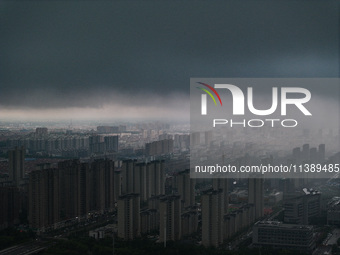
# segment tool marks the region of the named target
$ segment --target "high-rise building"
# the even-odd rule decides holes
[[[29,201],[29,227],[44,232],[48,228],[55,228],[56,224],[59,220],[60,213],[59,208],[59,173],[58,169],[49,169],[47,170],[42,170],[34,171],[30,173],[29,182],[29,193],[28,197]]]
[[[135,189],[138,189],[135,184],[136,178],[134,178],[135,172],[135,168],[136,160],[126,160],[124,161],[123,161],[121,173],[122,177],[122,194],[124,194],[135,193]]]
[[[92,188],[94,191],[93,193],[94,197],[93,201],[94,203],[94,207],[93,209],[100,212],[109,211],[113,210],[115,202],[114,195],[114,179],[115,175],[114,170],[114,162],[110,160],[104,159],[106,160],[95,160],[91,165]]]
[[[114,152],[118,152],[118,137],[117,135],[115,136],[105,136],[104,139],[105,147],[105,151]]]
[[[194,206],[195,204],[195,188],[196,180],[191,178],[190,177],[190,169],[186,169],[186,170],[179,172],[177,176],[176,177],[176,185],[178,194],[181,196],[182,205],[182,209],[183,209],[190,206]]]
[[[49,135],[48,134],[48,129],[45,127],[39,127],[37,128],[36,129],[35,134],[40,137],[43,136]]]
[[[152,196],[156,196],[161,195],[165,193],[165,177],[164,160],[156,160],[158,161],[153,161],[147,164],[148,178],[150,181],[150,195]]]
[[[89,149],[91,153],[103,153],[105,150],[105,145],[103,137],[99,135],[93,135],[89,137]]]
[[[208,147],[210,147],[210,145],[212,141],[212,131],[205,131],[204,135],[205,141],[205,145]]]
[[[304,144],[302,150],[302,159],[305,160],[309,160],[310,156],[310,149],[309,144]]]
[[[159,211],[155,209],[146,209],[142,211],[141,212],[141,232],[142,234],[146,234],[154,232],[159,230],[160,221],[159,218]]]
[[[297,164],[301,162],[301,152],[300,147],[297,147],[293,149],[292,153],[293,159],[295,164]]]
[[[172,196],[167,196],[160,199],[160,239],[159,237],[160,242],[163,242],[171,240],[175,241],[181,239],[181,204],[179,195],[170,195]]]
[[[200,132],[193,132],[195,133],[191,133],[190,140],[190,145],[192,146],[196,146],[200,145],[201,140],[200,139],[200,134],[201,136]]]
[[[181,218],[181,231],[182,231],[181,235],[182,237],[192,235],[192,234],[197,232],[198,222],[198,213],[196,208],[194,207],[193,207],[182,213]]]
[[[60,214],[62,219],[68,219],[73,218],[80,217],[84,215],[90,210],[92,198],[91,200],[89,195],[93,194],[91,189],[90,184],[93,179],[90,173],[89,165],[80,163],[79,160],[69,160],[67,161],[59,162],[58,166],[60,179],[59,183],[60,187]]]
[[[317,163],[318,161],[318,155],[317,148],[313,147],[314,148],[310,148],[309,157],[310,155],[310,162],[313,163]]]
[[[15,186],[18,187],[22,184],[22,180],[23,180],[25,176],[24,163],[25,154],[25,150],[24,146],[19,148],[17,146],[14,150],[10,150],[8,151],[9,163],[9,173],[10,181],[12,181]]]
[[[325,144],[320,144],[318,148],[318,163],[323,163],[325,159]]]
[[[12,227],[20,222],[20,212],[21,214],[23,207],[24,209],[24,195],[21,189],[20,189],[16,187],[0,187],[0,203],[1,207],[0,214],[0,230],[7,229],[5,228]]]
[[[119,197],[120,196],[122,195],[121,188],[121,182],[122,184],[121,175],[121,171],[115,171],[114,174],[115,175],[114,178],[114,201],[117,202]]]
[[[173,153],[173,147],[174,143],[173,139],[163,139],[165,140],[155,141],[150,143],[146,143],[145,146],[145,155],[150,156],[156,156],[160,155],[169,154]]]
[[[223,193],[222,189],[216,190],[211,189],[203,193],[201,198],[202,200],[202,244],[207,247],[212,246],[218,247],[223,241],[223,226],[224,206],[222,201]]]
[[[121,173],[122,173],[122,194],[135,193],[139,193],[141,196],[140,200],[144,202],[152,196],[164,194],[165,188],[165,180],[164,161],[152,161],[148,163],[139,163],[135,160],[127,160],[123,161]]]
[[[125,240],[132,240],[140,236],[141,231],[140,230],[140,198],[139,194],[131,193],[132,194],[127,194],[119,197],[118,202],[118,237],[119,237]]]
[[[228,183],[229,179],[225,178],[216,178],[212,179],[212,186],[214,190],[222,190],[222,198],[221,202],[223,203],[223,214],[227,214],[228,212],[229,201],[228,188]]]
[[[248,204],[253,204],[254,206],[254,210],[255,216],[254,214],[255,219],[258,219],[264,216],[264,190],[263,179],[261,178],[249,178],[248,181]]]
[[[150,189],[150,185],[151,181],[149,177],[149,168],[148,168],[146,163],[139,163],[135,165],[135,192],[140,194],[141,203],[142,202],[146,202],[151,196]]]

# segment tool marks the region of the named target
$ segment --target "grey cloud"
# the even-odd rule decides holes
[[[337,77],[339,73],[339,52],[338,1],[81,1],[3,1],[0,6],[0,89],[0,104],[4,107],[58,108],[63,107],[100,107],[116,95],[122,94],[121,98],[141,94],[141,98],[150,93],[162,98],[172,93],[189,95],[189,77]],[[141,102],[137,104],[147,104],[151,101]]]

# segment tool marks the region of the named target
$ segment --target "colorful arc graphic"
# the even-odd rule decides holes
[[[197,87],[197,88],[202,90],[206,92],[206,93],[210,95],[210,96],[213,100],[215,104],[216,105],[217,105],[216,101],[212,94],[207,90],[203,88]]]
[[[222,107],[222,102],[220,97],[216,90],[211,86],[207,84],[200,82],[196,82],[208,88],[214,92],[214,93],[218,98],[221,105]],[[202,88],[196,87],[206,92],[213,100],[215,104],[216,105],[217,105],[216,101],[212,94],[207,90]]]

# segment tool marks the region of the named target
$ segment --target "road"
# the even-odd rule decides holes
[[[23,255],[34,254],[45,249],[49,247],[49,246],[46,242],[36,241],[33,241],[19,245],[13,246],[6,249],[0,251],[0,255]]]

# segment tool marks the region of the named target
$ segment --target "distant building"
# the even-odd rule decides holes
[[[94,135],[89,137],[89,149],[90,153],[101,153],[105,152],[105,147],[104,138],[102,136],[98,135]]]
[[[312,226],[298,225],[284,224],[280,222],[272,221],[260,221],[255,224],[253,228],[253,245],[256,247],[270,247],[279,249],[298,250],[302,252],[310,253],[314,250],[315,246],[315,242],[313,238],[313,230]]]
[[[318,163],[323,163],[325,160],[325,144],[320,144],[318,148]]]
[[[97,126],[97,132],[100,134],[114,133],[118,133],[120,131],[118,126]]]
[[[105,151],[112,152],[118,152],[118,136],[105,136],[104,139],[105,147]]]
[[[37,127],[35,133],[36,135],[41,137],[42,136],[47,136],[48,134],[48,129],[45,127]]]
[[[213,139],[212,134],[213,134],[212,131],[206,131],[204,132],[205,146],[208,147],[209,147],[212,141],[212,137]]]
[[[97,240],[98,239],[102,239],[109,236],[112,236],[114,231],[114,225],[111,224],[103,227],[102,227],[89,231],[89,237],[91,237]]]
[[[14,150],[10,150],[8,151],[9,171],[9,176],[14,186],[19,187],[22,183],[23,180],[25,176],[24,164],[25,156],[25,150],[24,146],[19,148],[17,146]]]
[[[173,153],[173,149],[174,141],[171,139],[163,139],[165,140],[155,141],[150,143],[146,143],[145,146],[145,155],[148,156],[157,156],[169,154]]]
[[[190,146],[199,146],[201,142],[200,136],[201,136],[200,132],[193,132],[192,134],[191,132],[190,139]]]

